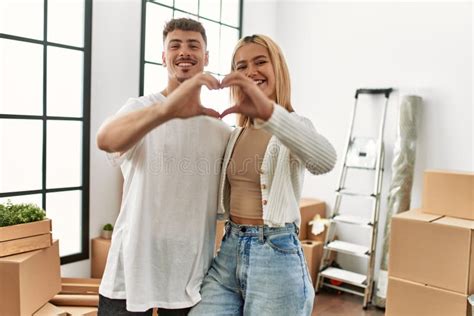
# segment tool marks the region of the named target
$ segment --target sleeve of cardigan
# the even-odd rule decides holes
[[[307,169],[313,174],[323,174],[331,171],[334,167],[337,157],[335,149],[325,137],[318,133],[309,119],[295,115],[290,114],[287,110],[280,106],[275,104],[273,113],[270,119],[265,122],[261,120],[255,120],[254,124],[256,128],[263,128],[277,137],[290,151],[294,155],[301,160]]]

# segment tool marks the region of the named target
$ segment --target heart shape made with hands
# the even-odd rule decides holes
[[[238,72],[234,72],[224,77],[221,82],[207,72],[194,77],[190,80],[196,80],[196,84],[200,87],[204,86],[208,89],[204,96],[207,97],[214,93],[213,90],[217,90],[221,94],[223,89],[229,88],[234,86],[239,87],[243,97],[240,102],[224,110],[218,117],[221,119],[227,115],[234,113],[239,113],[252,118],[256,118],[266,120],[270,117],[273,111],[274,101],[268,98],[255,82],[251,79]],[[213,109],[203,107],[203,115],[210,115],[215,117],[218,112]]]

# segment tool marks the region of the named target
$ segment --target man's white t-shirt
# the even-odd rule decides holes
[[[218,184],[222,159],[231,130],[227,124],[214,118],[201,116],[183,120],[175,119],[167,122],[151,131],[127,152],[110,156],[113,163],[120,165],[124,178],[124,187],[121,210],[115,225],[106,267],[99,291],[101,295],[114,299],[126,299],[128,311],[144,311],[154,307],[173,309],[186,308],[194,305],[200,301],[200,289],[201,283],[212,261],[213,253],[217,204]],[[143,97],[130,99],[118,113],[119,115],[143,108],[165,100],[164,96],[158,93]]]

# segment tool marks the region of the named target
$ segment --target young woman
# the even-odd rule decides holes
[[[300,223],[299,203],[305,169],[314,174],[322,174],[330,171],[336,162],[336,153],[331,144],[316,131],[309,120],[295,114],[291,105],[289,72],[281,50],[273,40],[263,35],[255,35],[242,38],[235,47],[232,62],[232,72],[222,80],[221,87],[230,87],[234,106],[226,110],[221,116],[231,113],[238,113],[238,126],[230,137],[224,158],[220,189],[219,213],[229,218],[220,250],[203,282],[201,291],[202,301],[192,309],[189,315],[273,315],[311,315],[314,298],[314,291],[297,234]]]

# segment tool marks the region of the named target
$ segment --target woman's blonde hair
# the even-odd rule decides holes
[[[239,40],[235,47],[232,55],[231,70],[235,72],[236,68],[234,61],[237,50],[243,46],[250,43],[254,43],[265,47],[268,51],[271,63],[275,74],[276,96],[275,102],[283,107],[290,112],[294,111],[291,104],[291,85],[289,72],[282,50],[272,39],[267,36],[259,34],[254,34],[256,35],[247,36]],[[231,87],[230,91],[231,95],[231,99],[234,104],[243,98],[239,87]],[[251,123],[248,116],[237,114],[237,126],[246,126]]]

